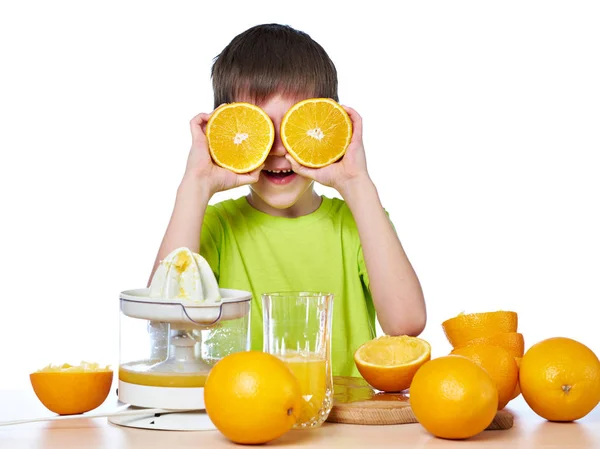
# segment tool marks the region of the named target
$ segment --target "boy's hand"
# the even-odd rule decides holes
[[[210,196],[218,192],[227,190],[244,185],[255,183],[258,181],[260,173],[264,165],[249,173],[245,174],[237,174],[221,167],[215,164],[212,159],[209,152],[207,139],[205,133],[206,124],[210,118],[210,114],[200,113],[190,121],[190,126],[192,137],[192,143],[187,162],[184,178],[200,181],[205,187]]]
[[[343,106],[348,113],[353,123],[353,133],[351,141],[344,156],[338,161],[326,167],[315,169],[306,167],[299,164],[288,154],[285,156],[292,166],[292,170],[299,175],[310,178],[323,185],[334,188],[344,197],[351,185],[369,178],[366,162],[365,152],[362,139],[362,118],[355,110],[349,107]]]

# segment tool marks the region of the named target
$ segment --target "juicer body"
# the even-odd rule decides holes
[[[229,289],[220,289],[222,300],[218,302],[201,302],[150,298],[148,288],[123,291],[120,296],[120,347],[118,396],[120,401],[137,407],[179,410],[196,410],[204,408],[203,387],[209,372],[213,365],[230,353],[250,350],[250,328],[251,292]]]

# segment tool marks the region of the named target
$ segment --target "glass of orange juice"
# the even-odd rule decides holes
[[[333,382],[331,364],[331,343],[333,294],[318,292],[280,292],[263,294],[263,350],[278,357],[284,361],[299,381],[304,401],[295,425],[299,429],[319,427],[327,419],[333,404]]]

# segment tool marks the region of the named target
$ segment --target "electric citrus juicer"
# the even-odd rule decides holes
[[[250,324],[251,292],[219,288],[213,273],[205,259],[186,248],[177,248],[160,263],[149,288],[122,291],[120,295],[120,344],[118,394],[119,401],[129,405],[127,413],[108,418],[111,423],[125,426],[169,430],[206,430],[215,428],[204,411],[203,386],[211,367],[219,360],[229,354],[250,349]]]

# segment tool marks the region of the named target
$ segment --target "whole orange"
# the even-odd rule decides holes
[[[449,439],[464,439],[474,436],[487,428],[493,420],[497,411],[498,395],[496,385],[487,372],[477,364],[465,357],[456,355],[450,355],[431,360],[419,368],[412,381],[410,388],[410,402],[414,415],[422,426],[429,432],[437,437]]]
[[[452,350],[452,354],[461,355],[471,359],[487,371],[494,381],[498,390],[498,409],[504,408],[513,397],[518,380],[518,366],[513,356],[505,349],[499,346],[485,345],[472,345]]]
[[[302,396],[299,382],[286,365],[279,359],[273,355],[258,351],[245,351],[231,354],[218,361],[209,372],[204,388],[204,397],[206,412],[217,429],[233,442],[244,444],[262,444],[277,438],[285,433],[293,427],[302,409]]]
[[[536,414],[550,421],[573,421],[581,418],[588,414],[600,401],[600,361],[593,351],[583,344],[573,339],[562,337],[556,337],[541,341],[529,348],[521,360],[519,385],[524,399]]]
[[[511,400],[514,399],[520,395],[521,393],[519,382],[519,379],[517,379],[517,383],[515,389],[515,390],[511,398]],[[521,357],[515,357],[515,361],[520,371],[520,363],[522,359]]]

